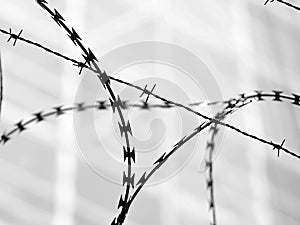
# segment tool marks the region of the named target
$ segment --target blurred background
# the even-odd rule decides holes
[[[216,90],[220,90],[221,97],[225,99],[255,90],[281,90],[288,94],[299,93],[300,51],[300,13],[275,2],[264,7],[264,1],[236,0],[219,1],[215,0],[208,1],[152,0],[145,1],[131,0],[49,0],[50,9],[57,8],[70,26],[74,27],[84,42],[100,58],[118,47],[141,41],[158,41],[173,44],[194,54],[204,63],[215,80]],[[89,163],[92,158],[85,158],[87,149],[97,152],[102,150],[95,139],[87,139],[81,147],[78,135],[84,135],[85,115],[93,119],[97,135],[105,150],[118,162],[122,162],[123,151],[117,123],[110,110],[90,113],[83,112],[79,119],[76,113],[70,113],[31,126],[26,132],[15,136],[5,146],[1,146],[0,159],[0,224],[15,225],[37,225],[110,224],[117,212],[117,204],[124,187],[114,180],[122,179],[122,171],[99,158],[94,158],[96,164],[104,166],[98,174]],[[300,224],[300,162],[282,152],[280,159],[272,148],[238,134],[230,130],[225,130],[218,140],[218,154],[214,162],[214,172],[217,221],[219,225],[236,224],[279,225],[284,224],[293,225]],[[19,120],[31,118],[31,114],[44,110],[49,113],[52,107],[64,104],[71,106],[77,98],[78,89],[85,75],[78,76],[78,69],[68,62],[19,41],[15,47],[6,42],[9,36],[0,34],[1,61],[4,79],[4,98],[1,115],[1,132],[9,131]],[[207,172],[199,172],[209,134],[205,131],[193,144],[182,149],[189,157],[182,162],[180,155],[170,160],[181,165],[170,165],[172,173],[163,170],[164,178],[145,188],[132,206],[125,224],[130,225],[142,224],[173,225],[209,224],[211,219],[208,209],[208,194],[206,187]],[[300,155],[300,123],[299,108],[290,104],[267,101],[246,106],[226,121],[257,136],[279,143],[285,138],[285,146]],[[23,28],[22,36],[38,42],[73,58],[82,60],[81,53],[66,35],[34,1],[12,0],[0,0],[0,28],[7,30],[11,27],[16,34]],[[167,113],[156,110],[146,113],[136,110],[125,115],[130,119],[135,136],[132,141],[134,146],[143,142],[158,144],[155,148],[148,147],[137,152],[137,159],[146,157],[150,150],[154,161],[161,152],[168,151],[183,136],[188,134],[203,120],[181,110],[168,109]],[[168,67],[147,64],[116,72],[115,76],[145,86],[143,79],[152,78],[149,88],[157,81],[156,93],[185,104],[190,102],[207,100],[206,93],[194,91],[192,80],[185,84],[179,76],[187,76]],[[114,90],[126,99],[135,96],[131,101],[137,101],[141,93],[133,92],[128,94],[129,88],[113,83]],[[194,108],[211,116],[212,111],[202,107]],[[101,90],[97,97],[107,100],[107,95]],[[81,134],[75,126],[82,126]],[[97,79],[86,82],[96,84]],[[147,160],[141,167],[150,165]],[[196,79],[198,75],[192,75],[191,80]],[[89,85],[84,86],[85,90],[89,90]]]

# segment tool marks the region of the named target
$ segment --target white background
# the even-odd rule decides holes
[[[300,93],[299,83],[300,13],[275,2],[267,6],[263,6],[264,1],[238,0],[216,1],[193,0],[189,1],[171,0],[85,0],[49,0],[50,8],[58,8],[70,26],[75,27],[83,40],[99,57],[116,48],[133,42],[149,40],[166,42],[178,45],[194,53],[208,66],[225,98],[258,90],[282,90],[288,93]],[[123,187],[111,183],[95,174],[83,161],[77,149],[74,136],[72,114],[34,126],[24,134],[18,135],[5,146],[1,146],[0,159],[0,224],[38,225],[109,224],[118,211],[116,206]],[[217,218],[220,225],[247,224],[267,225],[276,224],[296,225],[300,223],[300,162],[284,154],[278,159],[272,148],[228,130],[223,139],[220,154],[215,162],[215,175]],[[72,105],[81,77],[77,76],[78,70],[69,63],[36,48],[20,42],[14,47],[6,41],[8,37],[0,34],[0,44],[4,81],[4,98],[0,130],[6,131],[22,118],[29,118],[31,113],[62,104]],[[125,224],[163,225],[209,224],[210,218],[205,184],[206,174],[198,172],[201,156],[199,152],[179,174],[163,183],[144,189],[131,208]],[[34,40],[74,58],[81,59],[80,51],[74,47],[65,34],[34,1],[14,0],[0,0],[0,27],[7,30],[11,27],[15,32],[24,29],[22,36]],[[299,153],[300,144],[299,139],[300,125],[299,108],[286,104],[267,102],[252,105],[240,111],[227,121],[249,132],[278,143],[286,138],[286,147]],[[203,153],[207,142],[201,142],[199,151]],[[175,138],[170,146],[179,141]],[[103,114],[109,117],[110,112]]]

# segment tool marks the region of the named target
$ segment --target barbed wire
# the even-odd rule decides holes
[[[100,100],[95,104],[87,104],[83,102],[77,103],[70,107],[57,106],[46,112],[41,111],[33,114],[33,117],[26,120],[21,120],[17,123],[14,126],[9,132],[4,132],[1,137],[0,143],[4,144],[11,139],[13,134],[21,133],[28,129],[30,124],[38,123],[46,120],[52,117],[58,117],[68,112],[73,111],[83,112],[89,109],[94,109],[98,111],[106,110],[113,106],[105,100]],[[256,91],[255,94],[241,95],[238,97],[223,101],[226,105],[225,109],[215,116],[221,118],[221,115],[224,114],[225,110],[230,110],[237,109],[248,100],[252,102],[256,101],[257,102],[266,100],[270,100],[288,103],[299,106],[299,102],[294,100],[294,96],[299,96],[294,94],[290,95],[285,95],[281,94],[283,100],[279,101],[278,94],[283,92],[277,91],[273,91],[273,93],[264,93],[261,91]],[[211,125],[209,130],[211,134],[210,138],[207,144],[208,158],[205,164],[208,169],[208,179],[206,184],[210,194],[209,203],[209,208],[212,213],[212,224],[216,224],[216,207],[214,195],[213,168],[212,154],[215,147],[214,141],[218,131],[217,125],[215,123]],[[146,111],[154,108],[169,109],[169,107],[165,107],[165,104],[154,104],[148,103],[147,108],[144,101],[137,103],[131,103],[128,101],[123,101],[122,103],[125,109],[135,108]],[[211,103],[215,103],[220,101],[201,101],[188,104],[195,106],[203,105],[208,105]],[[131,157],[135,162],[135,154],[132,150],[130,153],[124,153],[124,159]],[[146,173],[142,176],[137,184],[137,185],[144,181]],[[157,163],[163,159],[161,158],[156,161]],[[279,157],[279,149],[277,149],[278,155]],[[133,183],[131,180],[127,182]]]
[[[78,74],[81,74],[84,68],[88,69],[96,73],[103,86],[108,92],[110,96],[110,105],[106,105],[106,101],[99,101],[99,104],[89,105],[85,105],[85,103],[77,103],[72,107],[65,108],[62,106],[55,107],[47,113],[41,112],[33,114],[33,118],[23,122],[23,120],[15,124],[14,128],[1,136],[0,143],[4,144],[11,139],[15,133],[21,133],[28,129],[29,125],[35,122],[39,123],[52,116],[58,117],[69,111],[77,110],[80,112],[90,108],[96,108],[99,110],[104,110],[111,107],[114,114],[117,110],[120,119],[119,124],[120,132],[122,138],[124,136],[126,144],[123,148],[124,161],[127,161],[127,171],[123,171],[123,186],[125,186],[125,194],[121,195],[118,205],[118,209],[121,208],[119,215],[112,221],[111,225],[119,225],[123,224],[131,204],[148,179],[181,147],[196,135],[208,127],[214,127],[211,133],[211,139],[207,146],[209,153],[209,157],[207,162],[209,166],[209,179],[206,186],[210,189],[210,198],[209,203],[212,210],[212,224],[216,224],[216,214],[213,190],[213,178],[212,155],[214,148],[214,139],[217,133],[214,129],[221,125],[231,129],[241,134],[271,146],[277,150],[278,157],[281,150],[292,156],[300,159],[299,155],[283,147],[285,138],[281,144],[277,144],[248,133],[227,123],[222,122],[226,117],[246,105],[252,102],[253,98],[257,101],[262,101],[266,98],[271,97],[275,102],[288,101],[295,105],[300,105],[300,96],[295,94],[290,95],[286,95],[281,91],[273,91],[273,93],[266,93],[259,91],[252,95],[248,96],[242,93],[239,97],[224,101],[216,101],[212,102],[204,101],[189,104],[189,106],[216,105],[228,104],[225,109],[212,118],[202,114],[182,104],[171,101],[153,93],[156,83],[151,90],[147,90],[147,85],[143,88],[119,79],[108,76],[105,71],[101,71],[97,64],[97,59],[91,49],[84,46],[80,37],[77,33],[74,28],[70,28],[65,24],[65,20],[61,14],[55,9],[52,11],[47,5],[47,1],[43,0],[36,0],[37,3],[47,12],[56,23],[66,31],[68,36],[74,44],[80,48],[83,53],[84,62],[77,61],[52,50],[40,44],[21,37],[23,29],[17,34],[12,32],[11,27],[8,32],[0,28],[0,32],[9,36],[7,42],[13,41],[13,47],[20,40],[43,49],[48,52],[71,62],[80,69]],[[168,108],[177,107],[185,109],[206,120],[189,135],[182,138],[169,153],[165,153],[158,158],[154,163],[154,167],[149,173],[145,172],[135,186],[134,181],[135,174],[132,171],[132,165],[135,161],[135,149],[131,147],[129,140],[129,133],[132,137],[132,132],[130,122],[125,120],[122,111],[128,107],[137,107],[141,109],[148,110],[152,108]],[[118,82],[142,91],[141,97],[147,95],[146,100],[141,103],[135,104],[127,104],[126,101],[122,101],[120,97],[115,95],[110,85],[110,80]],[[150,95],[162,101],[162,104],[150,104],[148,102]],[[299,10],[299,8],[291,4],[281,0],[275,0],[277,1]],[[131,188],[133,194],[130,196]]]
[[[41,111],[33,114],[33,117],[26,120],[22,120],[14,125],[14,126],[9,132],[5,132],[2,134],[0,143],[4,144],[11,139],[13,134],[21,133],[28,129],[30,124],[42,122],[51,117],[58,117],[65,114],[67,112],[74,111],[82,112],[90,109],[94,109],[98,111],[105,110],[113,106],[105,100],[100,100],[95,104],[87,104],[83,102],[77,103],[70,107],[59,106],[53,107],[51,111],[45,112]],[[258,102],[266,100],[271,100],[279,102],[284,102],[299,106],[299,102],[294,100],[294,96],[299,96],[294,94],[290,95],[285,95],[280,91],[273,91],[273,93],[269,93],[260,91],[255,91],[255,94],[239,95],[238,97],[223,101],[226,106],[224,110],[216,114],[215,119],[224,120],[226,116],[247,104],[254,102]],[[216,224],[216,207],[214,195],[213,166],[212,156],[215,146],[214,141],[218,131],[218,124],[214,123],[211,123],[210,128],[211,137],[207,144],[208,158],[205,164],[208,169],[208,179],[206,184],[210,194],[209,203],[209,208],[212,212],[212,224]],[[148,107],[145,107],[145,102],[135,103],[129,103],[127,100],[121,103],[125,106],[124,109],[135,108],[142,110],[149,110],[152,108],[158,108],[167,109],[164,104],[155,104],[147,103]],[[167,155],[164,153],[159,159],[154,162],[154,165],[158,164],[154,171],[160,168],[162,162],[166,161],[172,153]],[[174,152],[185,144],[192,137],[184,138],[178,142],[173,150]],[[201,102],[196,102],[188,104],[195,106],[199,105],[220,102],[218,101],[203,101]],[[140,185],[147,181],[146,171],[136,185]],[[131,157],[135,161],[135,155],[133,151],[129,153],[124,153],[124,159]],[[124,200],[120,197],[121,204],[124,204]],[[127,181],[132,185],[132,180]],[[201,131],[200,125],[197,131]],[[278,157],[279,155],[279,147],[278,150]],[[203,129],[207,126],[206,124]]]
[[[135,161],[134,155],[135,153],[135,148],[130,145],[129,135],[133,135],[130,123],[130,121],[125,121],[125,118],[122,112],[123,108],[122,102],[120,96],[115,96],[110,84],[110,79],[105,71],[102,72],[97,63],[97,58],[90,48],[87,48],[83,45],[82,40],[74,28],[70,28],[66,25],[65,20],[61,14],[59,13],[57,9],[52,10],[47,6],[48,4],[46,0],[36,0],[37,4],[46,11],[57,24],[65,31],[66,31],[67,35],[74,44],[75,46],[80,48],[83,53],[82,55],[85,61],[84,63],[74,64],[80,68],[79,74],[81,74],[83,68],[87,65],[95,70],[96,74],[103,86],[108,92],[110,96],[109,100],[112,106],[113,112],[114,113],[117,111],[120,121],[118,122],[122,139],[123,135],[126,143],[123,147],[124,161],[127,161],[127,171],[123,171],[123,185],[125,188],[125,194],[120,196],[120,200],[118,205],[118,209],[121,208],[121,212],[118,217],[113,220],[112,224],[117,225],[121,225],[125,221],[126,215],[128,211],[126,205],[128,201],[130,189],[134,187],[134,172],[133,174],[131,166]]]
[[[134,88],[141,91],[146,94],[150,95],[164,102],[165,102],[166,107],[170,107],[172,105],[178,107],[183,108],[192,113],[205,119],[209,121],[212,121],[235,131],[245,136],[256,140],[264,144],[274,147],[279,147],[281,151],[282,150],[288,153],[294,157],[300,158],[298,155],[287,149],[282,147],[278,144],[268,141],[267,141],[252,134],[245,132],[238,128],[227,123],[222,122],[214,120],[214,118],[209,117],[198,112],[182,104],[169,100],[158,95],[146,89],[130,83],[123,80],[108,76],[108,79],[116,82],[121,83]],[[296,103],[294,104],[299,104],[300,99],[299,95],[296,95],[291,98],[292,97],[288,97],[288,98],[292,100]],[[277,97],[280,101],[281,99],[282,98],[286,98],[286,96],[282,96],[281,93],[277,93]],[[90,67],[87,68],[98,74],[99,72],[96,70]],[[261,97],[267,97],[266,95],[262,95]],[[122,125],[126,127],[126,124]]]
[[[3,134],[2,139],[4,144],[11,138],[10,135],[17,132],[21,133],[28,129],[28,125],[35,122],[39,122],[44,121],[51,116],[56,117],[63,115],[67,112],[75,110],[79,112],[82,112],[88,109],[105,110],[112,106],[105,101],[99,101],[95,104],[86,105],[85,103],[77,103],[71,107],[62,107],[64,106],[53,107],[53,109],[45,113],[41,111],[33,114],[34,116],[25,122],[21,121],[15,124],[15,126],[7,135]],[[212,224],[216,224],[216,207],[214,195],[213,169],[212,154],[213,150],[215,146],[214,139],[217,133],[217,124],[214,123],[210,125],[211,137],[207,145],[207,150],[209,150],[209,157],[207,161],[206,160],[206,165],[209,169],[209,177],[207,181],[207,187],[210,192],[209,204],[209,208],[212,212]],[[275,99],[277,93],[263,93],[260,91],[255,94],[246,95],[236,98],[225,101],[226,105],[225,109],[217,114],[216,118],[220,119],[225,119],[225,115],[232,113],[232,111],[240,108],[245,105],[245,102],[248,101],[247,105],[255,100],[256,102],[264,100],[262,96],[264,96],[268,99]],[[156,107],[160,107],[166,109],[163,104],[149,104],[147,108],[145,108],[143,103],[137,104],[138,103],[133,104],[123,101],[127,103],[125,109],[134,108],[138,108],[142,110],[149,110],[152,106]],[[154,162],[154,164],[158,163],[157,167],[154,169],[159,169],[161,165],[159,164],[160,163],[168,159],[169,155],[163,154],[159,159]],[[175,146],[179,149],[188,139],[182,138]],[[147,181],[145,172],[138,182],[137,185],[141,184]],[[121,204],[125,204],[122,198],[120,198]],[[192,105],[198,105],[199,103],[189,103]],[[294,104],[294,101],[286,101],[289,103]],[[135,159],[133,152],[131,152],[133,159]],[[290,95],[283,99],[289,99]]]

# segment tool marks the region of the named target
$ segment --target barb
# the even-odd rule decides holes
[[[285,138],[280,145],[275,144],[273,150],[275,150],[276,148],[277,152],[277,156],[279,157],[280,155],[280,151],[282,147],[285,142]]]
[[[65,20],[55,8],[54,11],[54,15],[52,17],[56,23],[60,26],[61,26],[61,22],[64,21],[65,21]]]
[[[77,46],[76,42],[80,40],[81,41],[82,40],[75,30],[74,29],[73,27],[72,29],[69,35],[68,35],[71,40],[75,45],[76,46]]]
[[[265,5],[269,3],[270,2],[274,2],[274,0],[265,0],[267,1],[263,4]]]
[[[14,39],[13,46],[15,46],[18,39],[20,39],[21,33],[22,35],[23,30],[20,31],[18,35],[17,35],[13,33],[12,34],[12,30],[13,29],[9,28],[9,35],[10,35],[8,40],[6,41],[8,42],[12,39]]]
[[[10,140],[10,138],[7,134],[3,133],[1,137],[0,143],[6,144],[5,143]]]
[[[146,85],[142,93],[139,97],[141,97],[145,94],[146,94],[147,89],[147,85]],[[147,94],[147,98],[146,99],[145,104],[147,104],[150,94]],[[155,84],[150,92],[150,93],[154,93],[153,92],[156,86],[156,84]]]

